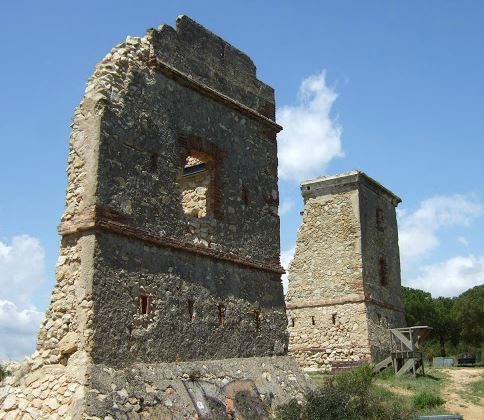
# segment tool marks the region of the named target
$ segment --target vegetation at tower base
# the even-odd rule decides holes
[[[433,298],[430,293],[417,289],[402,286],[402,293],[406,317],[408,325],[419,325],[425,323],[433,327],[430,338],[424,344],[425,355],[430,359],[435,356],[445,356],[479,352],[484,346],[484,300],[484,285],[480,285],[467,290],[459,296],[454,298],[439,297]]]
[[[328,376],[318,389],[308,392],[305,397],[305,401],[292,400],[287,404],[278,408],[276,415],[279,420],[311,420],[320,419],[343,420],[380,419],[409,419],[414,412],[413,408],[405,404],[397,398],[387,399],[392,394],[382,394],[382,390],[374,385],[374,379],[371,366],[364,365],[350,371]]]

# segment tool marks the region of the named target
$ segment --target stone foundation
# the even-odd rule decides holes
[[[315,386],[302,372],[292,357],[275,357],[241,358],[195,362],[139,364],[117,369],[104,365],[86,364],[83,371],[81,361],[67,365],[50,365],[26,373],[27,366],[20,367],[7,381],[7,385],[0,389],[1,419],[147,419],[165,419],[226,418],[230,415],[237,418],[256,419],[268,418],[275,407],[294,398],[302,400],[304,391]]]

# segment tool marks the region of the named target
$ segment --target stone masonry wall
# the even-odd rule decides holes
[[[290,337],[290,345],[291,353],[304,368],[330,370],[332,362],[344,360],[359,361],[367,360],[370,356],[368,345],[368,328],[366,307],[364,303],[356,303],[354,304],[345,304],[328,307],[321,307],[294,309],[289,310],[289,318],[288,329]]]
[[[245,371],[223,372],[230,383],[203,376],[208,391],[220,393],[229,385],[228,410],[233,406],[234,391],[231,382],[247,378],[258,404],[274,391],[279,402],[303,389],[303,383],[292,372],[296,368],[288,358],[265,358],[287,353],[287,321],[280,277],[276,133],[282,128],[275,123],[274,90],[256,78],[255,67],[250,58],[184,15],[178,18],[176,29],[165,25],[149,30],[144,38],[130,38],[115,47],[97,66],[87,85],[85,95],[74,115],[68,160],[66,206],[58,232],[63,236],[52,300],[40,331],[37,352],[23,363],[0,387],[0,418],[121,418],[143,418],[167,412],[176,419],[181,408],[192,416],[195,402],[187,391],[185,381],[197,382],[193,371],[175,376],[166,363],[213,359],[212,370],[226,366],[215,359],[236,357]],[[185,214],[179,180],[188,156],[209,155],[210,181],[207,186],[207,213]],[[167,385],[155,399],[149,378],[154,369],[166,375]],[[176,388],[185,391],[183,399],[171,398],[173,388],[168,382],[177,380]],[[138,363],[143,365],[142,385],[133,368]],[[126,378],[128,388],[116,389],[116,378]],[[152,398],[153,411],[145,406],[144,398]]]
[[[358,208],[358,191],[349,191],[344,193],[334,195],[310,197],[306,200],[304,209],[303,220],[298,232],[296,252],[289,268],[289,287],[286,300],[289,305],[294,305],[345,296],[354,296],[363,291],[362,272],[362,261],[358,257],[361,253],[361,245]]]
[[[286,300],[288,306],[289,332],[290,337],[289,350],[298,360],[302,366],[309,368],[330,368],[330,361],[343,360],[359,361],[367,359],[369,355],[368,340],[368,326],[366,320],[366,312],[364,303],[342,304],[346,300],[356,299],[362,294],[363,289],[361,252],[358,204],[358,191],[350,190],[337,194],[318,196],[311,196],[311,190],[305,190],[306,197],[302,224],[299,230],[295,255],[289,267],[289,288]],[[329,300],[339,304],[332,306],[324,306]],[[333,325],[333,313],[336,317]],[[296,324],[292,328],[293,318]],[[315,325],[311,324],[314,316]]]
[[[148,363],[211,359],[234,357],[269,356],[285,354],[287,350],[286,316],[280,282],[271,280],[271,274],[220,263],[203,257],[159,248],[105,233],[98,235],[95,263],[97,267],[94,280],[95,315],[98,319],[94,342],[93,355],[94,362],[122,365],[138,362]],[[149,315],[139,316],[139,293],[152,295],[152,310]],[[219,318],[219,305],[223,306],[223,324]]]
[[[387,356],[390,349],[388,328],[405,327],[401,297],[400,266],[395,208],[400,199],[363,173],[356,171],[333,177],[324,177],[303,183],[302,190],[305,203],[303,222],[299,231],[295,256],[289,268],[289,288],[287,298],[290,340],[289,350],[295,354],[302,366],[328,368],[332,361],[379,360]],[[340,314],[344,307],[344,315],[356,325],[339,329],[324,322],[318,322],[318,313]],[[346,354],[339,347],[339,343],[345,343]],[[303,322],[297,322],[302,316]]]

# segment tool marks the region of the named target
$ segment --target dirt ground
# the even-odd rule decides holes
[[[445,409],[453,413],[458,413],[464,416],[464,420],[480,420],[484,419],[484,397],[480,395],[479,402],[473,401],[468,398],[464,398],[466,390],[471,383],[480,379],[484,379],[484,368],[455,368],[453,369],[438,369],[447,375],[448,379],[442,393],[442,397],[446,400]]]

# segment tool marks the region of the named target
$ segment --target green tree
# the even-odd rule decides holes
[[[405,315],[408,326],[425,325],[432,326],[435,316],[435,310],[432,297],[430,293],[417,289],[402,286],[402,293]]]
[[[452,309],[452,317],[458,324],[460,332],[460,338],[464,341],[473,345],[478,346],[484,342],[484,284],[482,285],[473,287],[462,294],[457,298]]]
[[[448,340],[455,344],[459,341],[459,326],[457,321],[452,317],[452,310],[455,302],[454,298],[440,297],[432,300],[434,318],[433,316],[432,323],[433,330],[432,335],[439,340],[440,348],[440,354],[443,358],[447,355],[446,353],[445,344]]]

